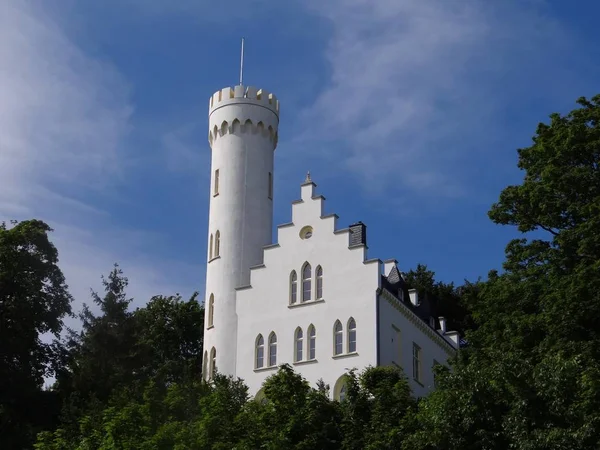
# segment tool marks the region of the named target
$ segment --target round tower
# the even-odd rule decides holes
[[[217,91],[211,98],[209,104],[209,132],[208,137],[212,152],[205,306],[204,356],[203,369],[206,378],[210,377],[215,367],[223,374],[236,376],[237,315],[236,310],[236,289],[250,284],[250,267],[261,264],[263,256],[263,247],[272,243],[274,151],[277,144],[279,117],[279,103],[274,95],[256,88],[239,85]]]

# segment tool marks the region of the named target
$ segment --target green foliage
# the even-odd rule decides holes
[[[505,274],[490,273],[488,282],[481,283],[469,303],[477,328],[467,334],[470,346],[459,355],[451,372],[441,377],[440,388],[420,404],[418,418],[421,428],[406,442],[407,448],[482,449],[597,449],[600,439],[600,342],[597,325],[600,318],[600,191],[600,95],[591,100],[579,99],[581,107],[565,116],[553,114],[549,125],[540,124],[532,146],[519,151],[519,167],[526,171],[522,185],[507,187],[489,213],[496,223],[515,225],[522,232],[536,232],[535,240],[518,239],[507,244]]]
[[[446,283],[439,281],[435,281],[435,272],[428,269],[427,265],[418,264],[416,269],[412,269],[404,274],[405,281],[410,288],[414,288],[420,293],[424,293],[430,297],[431,301],[436,302],[438,314],[446,318],[449,329],[456,330],[464,334],[465,330],[473,328],[475,326],[469,314],[468,305],[468,298],[477,286],[465,280],[465,284],[459,287],[455,287],[454,283]]]
[[[42,391],[44,377],[53,374],[60,349],[59,343],[49,343],[52,336],[58,337],[63,325],[62,318],[70,313],[71,297],[68,292],[64,277],[58,265],[58,252],[47,236],[52,230],[46,223],[36,220],[13,222],[11,228],[0,222],[0,429],[3,448],[24,448],[34,439],[36,431],[52,424],[53,418],[51,412],[56,409],[55,398],[50,394]],[[51,413],[47,416],[40,414],[40,408]],[[45,333],[45,340],[40,338]]]
[[[410,421],[416,410],[416,402],[412,395],[406,376],[401,369],[394,367],[378,367],[365,369],[359,376],[352,370],[347,376],[347,399],[341,403],[343,417],[342,428],[344,449],[371,450],[397,449],[401,447],[403,441],[412,430],[414,426]]]

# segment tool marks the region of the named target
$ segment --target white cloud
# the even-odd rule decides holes
[[[100,275],[108,272],[114,262],[119,262],[130,280],[130,294],[143,303],[157,293],[172,294],[178,286],[189,295],[194,283],[192,272],[200,269],[157,259],[144,250],[161,237],[138,231],[127,231],[108,213],[82,200],[91,193],[100,198],[108,192],[114,196],[114,187],[126,173],[128,157],[123,144],[130,127],[130,117],[133,111],[127,83],[113,67],[106,63],[87,56],[64,31],[62,12],[40,7],[42,3],[23,0],[2,0],[0,8],[0,220],[38,218],[47,222],[57,230],[51,237],[59,249],[60,263],[77,303],[89,301],[89,287],[100,289]]]
[[[564,80],[560,65],[572,42],[558,25],[537,11],[544,4],[536,1],[508,2],[425,0],[333,0],[310,2],[310,10],[331,23],[331,39],[324,53],[332,71],[330,81],[314,104],[304,112],[305,134],[296,137],[295,143],[330,158],[355,173],[366,189],[378,193],[394,185],[409,196],[460,196],[466,187],[465,172],[459,167],[469,153],[486,152],[501,128],[493,122],[513,103],[519,102],[519,94],[528,89],[530,96],[549,96],[555,94]]]

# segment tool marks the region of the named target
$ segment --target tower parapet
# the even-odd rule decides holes
[[[238,85],[233,88],[229,87],[219,90],[212,95],[209,101],[209,132],[208,139],[211,146],[220,137],[227,133],[242,132],[261,133],[273,142],[273,149],[277,144],[277,133],[279,121],[279,101],[274,94],[252,86],[247,87]]]

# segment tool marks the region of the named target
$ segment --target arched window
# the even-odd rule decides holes
[[[311,267],[309,263],[305,263],[305,264],[302,270],[302,286],[303,290],[302,295],[302,302],[311,301]]]
[[[207,376],[208,355],[208,353],[205,349],[204,353],[202,371],[202,376],[203,380],[206,380]]]
[[[347,385],[344,383],[341,388],[339,394],[339,401],[342,402],[346,399],[346,395]]]
[[[295,335],[295,361],[302,361],[303,357],[303,332],[302,330],[299,326],[296,330]]]
[[[213,257],[213,236],[211,232],[209,242],[209,259],[210,261]]]
[[[295,304],[297,301],[297,275],[295,270],[291,272],[290,279],[290,304]]]
[[[334,355],[339,355],[343,353],[343,328],[341,323],[338,319],[335,323],[334,328]]]
[[[323,270],[321,266],[318,266],[315,272],[316,282],[316,295],[315,299],[317,300],[323,298]]]
[[[211,350],[210,355],[210,370],[209,379],[212,379],[216,373],[217,369],[216,362],[216,350],[214,346]]]
[[[277,363],[277,338],[275,333],[270,333],[268,345],[269,343],[269,350],[268,348],[269,354],[269,366],[275,366]]]
[[[208,313],[207,328],[213,327],[214,325],[214,296],[215,295],[211,294],[209,299],[208,308]]]
[[[259,334],[256,340],[256,345],[255,365],[257,369],[263,367],[264,363],[264,340],[263,335]]]
[[[348,324],[348,352],[351,353],[356,352],[356,323],[354,319],[350,317]]]
[[[316,359],[316,331],[314,326],[310,325],[308,329],[308,360],[312,360]]]
[[[215,234],[215,235],[214,256],[216,257],[220,255],[220,231],[217,230]]]
[[[340,402],[347,398],[347,393],[348,375],[343,375],[335,382],[333,389],[333,394],[334,400],[340,401]]]

